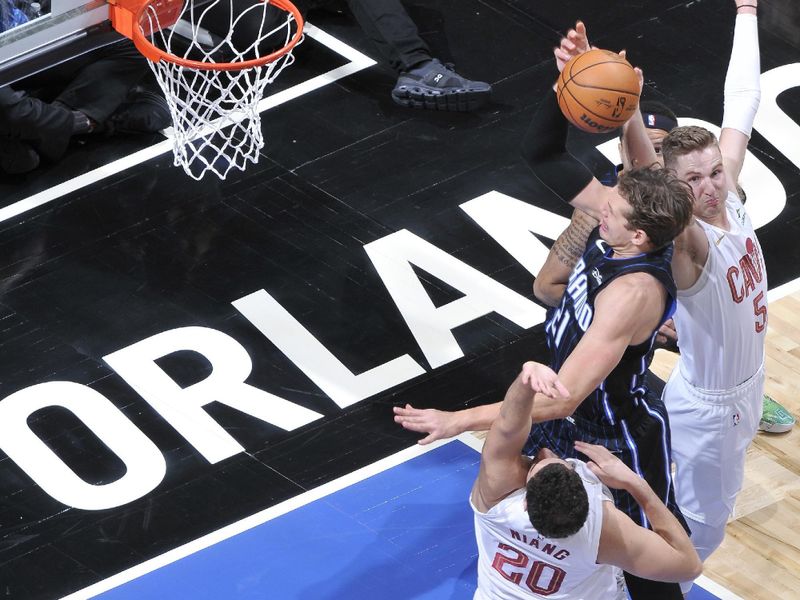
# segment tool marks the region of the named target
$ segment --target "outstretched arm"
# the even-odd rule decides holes
[[[760,100],[760,58],[756,10],[757,0],[735,0],[736,16],[732,49],[724,86],[724,111],[720,143],[720,148],[729,182],[729,189],[735,192],[737,182],[743,163],[753,124]]]
[[[604,380],[617,364],[639,329],[638,321],[649,317],[654,322],[650,325],[650,332],[657,326],[658,315],[648,309],[648,296],[656,292],[639,279],[639,285],[621,285],[621,278],[598,295],[593,321],[586,333],[559,372],[558,377],[571,392],[570,397],[550,397],[538,393],[533,409],[525,421],[529,430],[532,421],[539,422],[570,416],[583,399]],[[434,409],[417,409],[408,404],[404,407],[394,407],[395,421],[406,429],[429,434],[418,442],[423,445],[468,431],[489,429],[500,413],[501,402],[454,412],[441,411]],[[527,385],[531,378],[531,366],[537,363],[527,363],[523,366],[522,383]],[[623,319],[617,318],[621,299],[627,308]]]
[[[428,434],[417,442],[421,445],[427,445],[437,440],[450,438],[467,431],[483,431],[488,430],[500,411],[501,402],[451,412],[434,409],[418,409],[407,403],[404,407],[398,406],[393,408],[395,422],[399,424],[404,428],[413,431]]]
[[[660,324],[665,305],[666,293],[665,288],[651,276],[644,273],[634,273],[617,278],[598,294],[595,301],[593,318],[587,330],[558,371],[558,378],[570,392],[570,399],[537,397],[532,414],[532,421],[538,422],[570,416],[585,398],[595,390],[617,365],[628,346],[644,342]],[[620,313],[619,306],[625,306],[626,310]]]
[[[635,113],[623,126],[622,144],[623,148],[622,155],[624,160],[623,169],[629,169],[653,165],[658,159],[654,146],[647,133],[640,110],[637,106]],[[640,95],[643,88],[643,76],[640,69],[636,69],[640,85]]]
[[[546,366],[536,363],[526,363],[526,368],[514,381],[507,392],[495,420],[492,424],[483,447],[479,474],[472,492],[472,500],[478,510],[485,511],[525,484],[528,466],[527,462],[522,460],[520,454],[530,432],[530,417],[537,392],[563,397],[568,395],[567,391],[560,383],[556,375]]]
[[[566,150],[567,122],[558,107],[555,95],[548,93],[536,112],[523,141],[522,154],[538,179],[556,195],[598,220],[605,202],[603,194],[605,190],[600,182],[577,160]],[[578,21],[575,28],[570,30],[553,51],[558,71],[562,71],[566,63],[573,57],[590,49],[585,26],[582,22]]]
[[[659,324],[663,313],[666,291],[650,275],[636,273],[619,278],[598,294],[595,304],[595,313],[591,324],[556,376],[570,393],[569,397],[556,394],[538,393],[527,424],[561,418],[571,415],[580,403],[604,380],[617,364],[629,345],[643,342]],[[395,421],[407,429],[429,434],[418,443],[426,444],[436,440],[454,436],[465,431],[488,429],[499,414],[500,402],[455,412],[448,412],[431,409],[417,409],[410,406],[394,407]],[[538,374],[540,364],[529,362],[523,366],[522,383],[527,384],[532,391],[540,391],[544,387]],[[627,310],[620,317],[619,306],[625,305]]]
[[[409,430],[428,434],[417,442],[423,446],[437,440],[450,438],[467,431],[488,431],[500,414],[502,402],[495,403],[452,412],[433,409],[419,409],[407,404],[403,407],[398,406],[393,408],[395,422]],[[506,394],[511,394],[520,380],[530,394],[542,390],[540,401],[557,397],[561,403],[566,400],[566,390],[560,384],[556,385],[557,377],[547,366],[534,362],[525,362],[519,376]],[[527,425],[529,430],[531,414],[528,414]]]
[[[568,126],[566,120],[558,106],[555,93],[547,92],[538,107],[526,133],[522,146],[522,155],[538,180],[558,197],[599,220],[606,203],[606,189],[591,173],[584,165],[568,152],[566,145]]]
[[[610,487],[628,491],[642,508],[651,524],[652,531],[635,524],[628,516],[617,509],[609,502],[604,502],[604,515],[597,560],[598,563],[615,565],[630,573],[651,580],[676,582],[692,580],[702,572],[702,564],[688,536],[679,522],[653,491],[646,481],[631,471],[625,464],[603,447],[578,441],[574,447],[590,459],[588,467],[602,482]]]

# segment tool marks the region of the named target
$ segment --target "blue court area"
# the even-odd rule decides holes
[[[304,600],[394,599],[471,600],[475,588],[477,552],[468,495],[478,469],[479,452],[456,439],[265,522],[96,596],[104,600],[181,599],[257,599]],[[693,600],[716,599],[714,595],[696,586],[689,598]]]

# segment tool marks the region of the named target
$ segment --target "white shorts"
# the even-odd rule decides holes
[[[676,467],[674,479],[677,503],[685,515],[693,520],[713,526],[724,523],[733,511],[736,497],[742,486],[746,451],[757,430],[763,407],[764,365],[753,376],[735,388],[723,391],[709,391],[694,387],[681,375],[679,366],[674,369],[664,389],[663,400],[668,412],[671,434],[672,459]]]

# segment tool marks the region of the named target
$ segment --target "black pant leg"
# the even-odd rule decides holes
[[[418,64],[431,58],[430,49],[420,36],[416,26],[399,0],[347,0],[348,5],[359,25],[371,41],[375,44],[382,55],[396,72],[406,71]]]
[[[644,477],[654,491],[664,502],[689,534],[689,528],[676,502],[671,477],[664,477],[665,463],[669,464],[670,457],[661,455],[662,436],[666,434],[668,450],[670,445],[668,413],[660,397],[660,392],[655,389],[649,389],[646,399],[651,411],[660,414],[666,427],[663,432],[657,419],[649,420],[632,429],[638,447],[652,449],[647,453],[642,453],[640,460]],[[626,572],[625,577],[631,600],[684,600],[679,583],[666,583],[643,579]],[[648,370],[648,382],[659,389],[663,389],[663,382]]]
[[[626,572],[624,574],[628,590],[631,600],[683,600],[683,596],[679,583],[666,583],[643,579]]]
[[[648,389],[648,398],[654,398],[659,399],[662,397],[664,388],[667,383],[654,373],[648,369],[645,376],[645,384]]]
[[[76,72],[71,81],[59,95],[57,100],[75,110],[79,110],[98,123],[103,123],[124,101],[127,94],[143,77],[149,68],[145,58],[140,54],[131,41],[125,40],[119,43],[100,49],[87,55],[90,60]]]

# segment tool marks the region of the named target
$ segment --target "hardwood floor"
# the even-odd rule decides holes
[[[759,432],[748,451],[743,488],[738,497],[735,512],[728,525],[725,541],[706,563],[704,571],[705,576],[723,585],[746,600],[786,599],[791,600],[798,598],[800,587],[800,434],[796,428],[782,435]],[[796,416],[800,413],[800,320],[800,291],[770,303],[767,343],[767,379],[765,391],[782,404]],[[678,356],[658,350],[651,369],[662,378],[667,378]]]
[[[726,537],[722,545],[705,564],[704,575],[747,600],[797,600],[800,588],[800,434],[796,427],[788,433],[774,434],[759,432],[748,451],[744,486],[738,497],[735,512],[728,523]],[[795,415],[800,415],[800,324],[797,317],[800,313],[800,291],[770,303],[767,343],[767,379],[765,391]],[[678,360],[676,354],[659,350],[650,369],[665,381]],[[475,432],[476,436],[483,439],[486,432]]]

